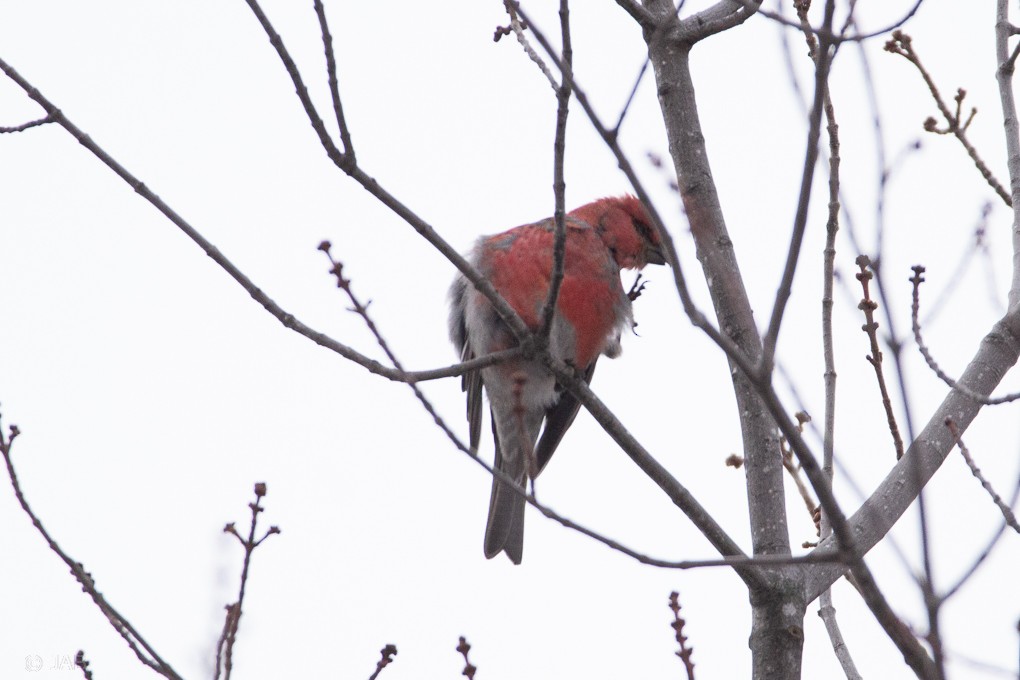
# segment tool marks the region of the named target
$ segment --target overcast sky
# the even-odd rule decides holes
[[[468,637],[479,679],[681,677],[666,599],[679,590],[700,679],[748,677],[749,606],[741,581],[724,569],[672,572],[646,567],[528,511],[523,566],[483,558],[481,547],[490,483],[483,470],[454,449],[404,385],[386,382],[283,328],[188,239],[57,125],[0,136],[0,403],[4,423],[21,426],[14,457],[25,492],[49,530],[95,576],[100,590],[185,678],[209,678],[225,603],[235,600],[242,550],[221,528],[231,520],[246,528],[253,482],[268,483],[263,522],[283,528],[255,553],[235,660],[235,678],[368,678],[385,643],[400,651],[381,678],[459,678],[458,635]],[[0,2],[0,54],[88,134],[179,212],[284,308],[315,328],[380,360],[383,356],[332,280],[318,243],[327,238],[402,363],[417,370],[455,362],[446,329],[446,290],[456,270],[401,221],[327,161],[270,43],[243,1]],[[555,97],[545,80],[512,39],[491,40],[506,19],[501,2],[327,2],[351,132],[363,168],[463,251],[476,237],[551,215]],[[899,157],[885,208],[886,245],[882,255],[899,335],[909,331],[910,264],[928,266],[927,302],[950,284],[957,289],[927,330],[929,343],[948,371],[958,375],[1003,307],[1010,275],[1009,215],[951,137],[924,136],[920,122],[937,111],[915,71],[875,40],[865,46],[879,100],[887,163]],[[767,319],[785,256],[804,152],[805,127],[774,23],[760,17],[697,46],[692,63],[713,172],[758,320]],[[723,464],[741,445],[728,371],[722,355],[685,319],[667,271],[659,269],[636,306],[639,334],[626,336],[622,358],[601,362],[593,387],[645,446],[684,483],[743,547],[750,551],[743,474]],[[65,678],[75,651],[83,647],[99,680],[147,675],[36,532],[8,490],[0,492],[0,677]],[[712,548],[583,412],[540,481],[539,498],[558,511],[641,551],[667,559],[712,558]],[[894,461],[856,304],[854,256],[844,221],[836,264],[848,286],[837,295],[839,497],[849,511],[877,484]],[[994,172],[1007,184],[993,53],[993,7],[929,1],[906,29],[948,98],[960,85],[979,112],[968,133]],[[1019,542],[1009,535],[966,589],[944,609],[944,630],[955,678],[1010,677],[961,662],[966,657],[1016,671]],[[645,59],[640,30],[612,1],[573,3],[575,73],[602,115],[615,120]],[[842,139],[845,196],[860,243],[873,254],[879,165],[859,52],[848,45],[837,57],[832,88]],[[809,413],[822,421],[820,314],[825,197],[820,173],[807,239],[778,353]],[[970,563],[1002,521],[955,452],[930,486],[936,577],[947,588]],[[647,155],[668,156],[651,72],[647,73],[622,129],[622,142],[668,223],[702,309],[711,309],[669,171],[656,169]],[[571,112],[566,170],[568,208],[630,188],[576,105]],[[908,677],[900,656],[844,581],[833,589],[849,647],[865,677]],[[330,111],[320,38],[311,2],[266,1],[264,8],[291,49],[325,118]],[[894,607],[922,632],[927,626],[911,572],[919,567],[915,511],[892,532],[906,563],[884,542],[868,560]],[[1017,477],[1018,425],[1014,406],[985,410],[965,437],[988,476],[1008,496]],[[804,678],[839,677],[815,604],[806,616]],[[921,427],[947,391],[908,347],[914,423]],[[459,380],[422,385],[447,423],[466,437]],[[16,125],[43,115],[19,88],[0,79],[0,126]],[[987,201],[990,254],[953,278]],[[858,2],[865,31],[895,21],[912,2]],[[811,522],[791,484],[789,512],[793,544],[814,538]],[[528,2],[546,34],[558,36],[554,2]],[[790,34],[791,53],[803,83],[810,67],[800,35]],[[39,656],[45,668],[29,673],[25,661]],[[784,389],[791,413],[803,406]]]

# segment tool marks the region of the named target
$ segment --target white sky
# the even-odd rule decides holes
[[[0,394],[4,423],[21,426],[15,459],[24,489],[49,530],[96,577],[101,591],[186,678],[209,677],[224,604],[235,599],[242,550],[220,530],[228,520],[245,527],[253,482],[268,482],[264,522],[284,529],[256,552],[235,659],[235,678],[369,677],[386,642],[400,650],[381,678],[461,677],[457,636],[466,635],[481,679],[680,677],[666,597],[679,589],[700,680],[748,676],[749,609],[741,582],[722,568],[679,573],[651,569],[529,513],[523,566],[480,553],[490,483],[481,469],[453,449],[403,385],[383,382],[281,327],[175,228],[61,129],[48,126],[0,138]],[[305,118],[281,64],[244,2],[0,2],[0,55],[298,318],[373,357],[381,354],[332,281],[316,244],[327,238],[400,358],[411,369],[447,365],[456,358],[446,336],[446,290],[455,270],[366,192],[329,164]],[[361,165],[454,244],[551,214],[554,99],[544,79],[510,38],[493,45],[492,30],[506,22],[500,1],[327,3],[350,125]],[[767,319],[785,255],[803,157],[804,129],[772,22],[760,18],[696,47],[693,66],[709,154],[758,320]],[[749,551],[743,476],[722,465],[741,446],[725,361],[683,316],[667,272],[659,269],[636,307],[640,336],[626,337],[621,359],[601,362],[594,386],[634,433]],[[928,136],[895,175],[887,202],[885,266],[900,334],[909,329],[909,265],[928,266],[927,302],[951,282],[960,290],[929,329],[928,341],[948,371],[958,374],[1001,309],[990,302],[987,263],[950,282],[985,200],[995,204],[988,226],[999,300],[1008,287],[1010,217],[953,139]],[[63,678],[75,651],[83,647],[99,680],[147,675],[5,492],[0,493],[0,677]],[[673,560],[715,557],[707,542],[583,413],[539,484],[539,497],[559,511],[644,552]],[[962,85],[979,111],[969,135],[1002,182],[1007,182],[994,71],[992,6],[927,2],[907,29],[947,97]],[[837,297],[838,450],[858,485],[870,491],[894,460],[856,309]],[[1011,535],[944,614],[948,650],[1016,671],[1019,542]],[[576,76],[605,116],[615,118],[644,59],[640,31],[614,3],[586,1],[572,6]],[[968,565],[1001,520],[955,453],[930,486],[936,576],[945,587]],[[779,353],[815,419],[821,421],[820,287],[825,198],[818,193]],[[843,145],[844,186],[862,241],[873,244],[876,174],[872,126],[854,48],[837,58],[833,88]],[[667,154],[650,72],[623,126],[623,142],[665,215],[704,310],[711,310],[677,200],[645,154]],[[881,51],[881,40],[869,43],[889,158],[921,135],[921,120],[937,111],[908,63]],[[575,103],[568,138],[567,205],[629,190]],[[865,677],[908,677],[899,655],[846,583],[834,591],[848,645]],[[300,65],[324,117],[330,117],[321,46],[311,2],[267,1],[264,6]],[[1017,411],[1009,406],[984,411],[965,439],[1001,494],[1008,496],[1017,473]],[[915,512],[893,531],[911,566],[882,546],[868,559],[895,608],[923,631],[922,603],[907,571],[919,565]],[[814,604],[806,617],[805,679],[839,676]],[[918,427],[947,392],[910,347],[909,373]],[[42,114],[9,80],[0,81],[0,125],[17,125]],[[466,432],[458,380],[423,385],[448,423]],[[865,29],[885,25],[911,2],[859,2]],[[791,491],[790,518],[794,544],[813,537],[810,520]],[[553,2],[529,2],[548,35],[558,35]],[[841,237],[837,266],[851,284],[855,254]],[[1004,677],[954,662],[955,678]],[[849,511],[861,500],[841,479],[836,490]],[[801,39],[790,36],[802,76],[808,67]],[[24,659],[39,654],[44,670],[27,673]]]

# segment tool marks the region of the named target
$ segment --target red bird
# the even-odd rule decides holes
[[[566,216],[564,274],[553,317],[548,349],[553,356],[575,367],[580,377],[590,383],[599,354],[614,358],[621,353],[621,330],[633,326],[631,303],[620,282],[621,269],[641,269],[647,264],[665,264],[660,243],[646,210],[636,197],[628,195],[614,198],[604,198],[575,209]],[[471,449],[476,452],[481,434],[481,393],[483,384],[489,400],[495,444],[495,466],[524,489],[530,469],[535,476],[545,467],[581,405],[540,363],[521,358],[464,374]],[[538,330],[552,277],[555,222],[550,218],[479,239],[468,259],[486,277],[532,331]],[[490,304],[461,274],[451,286],[450,335],[464,361],[516,346],[518,341]],[[494,476],[483,548],[487,559],[503,552],[517,565],[522,559],[525,499],[509,485]]]

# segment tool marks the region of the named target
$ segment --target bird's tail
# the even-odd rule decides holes
[[[524,514],[526,502],[523,496],[505,482],[493,476],[489,510],[484,540],[484,555],[490,559],[504,551],[514,564],[520,564],[522,559]],[[499,435],[495,432],[496,426],[494,421],[493,429],[495,436],[496,446],[494,468],[501,471],[524,487],[526,483],[526,462],[521,455],[506,457],[501,450]]]

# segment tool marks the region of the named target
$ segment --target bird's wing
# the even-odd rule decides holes
[[[539,474],[550,459],[567,430],[575,418],[581,405],[576,397],[564,388],[558,401],[547,410],[545,423],[542,433],[535,450],[537,469]],[[597,360],[591,363],[580,377],[588,384],[591,382]]]
[[[481,435],[482,413],[482,382],[481,371],[476,369],[466,372],[462,377],[462,388],[467,397],[467,408],[466,412],[469,425],[469,444],[471,452],[477,455]],[[475,357],[469,346],[465,345],[462,352],[462,361],[469,361]]]

